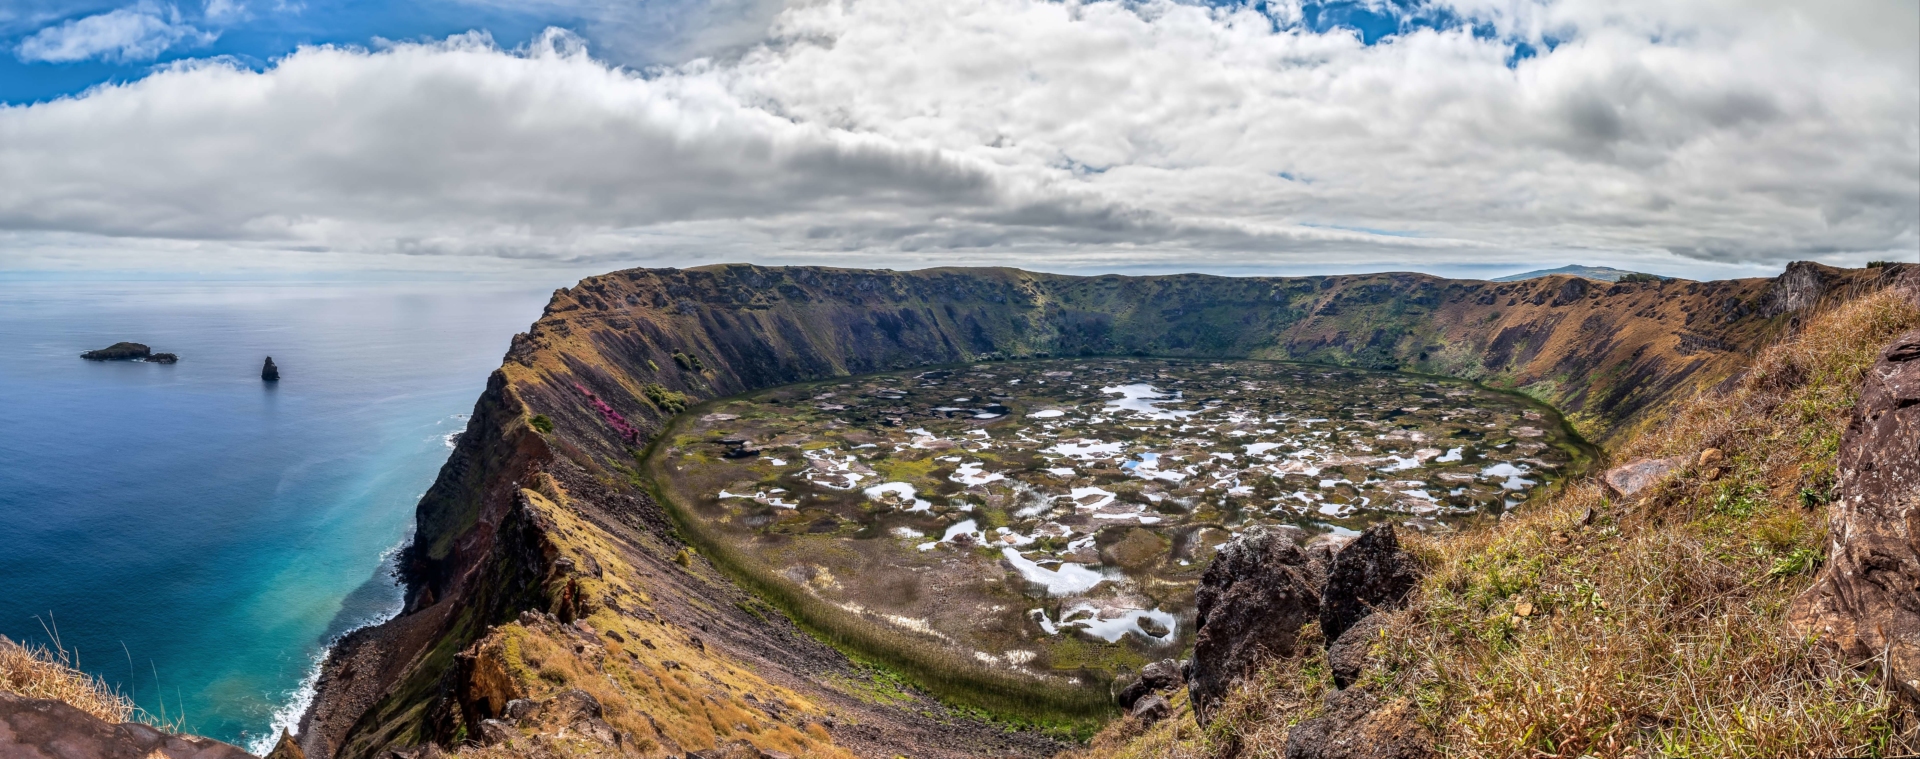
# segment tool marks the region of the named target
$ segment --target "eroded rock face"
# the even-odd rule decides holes
[[[1222,549],[1204,573],[1196,593],[1198,631],[1189,686],[1198,720],[1205,724],[1233,684],[1254,673],[1268,656],[1292,656],[1301,627],[1320,615],[1320,597],[1308,568],[1308,558],[1283,531],[1260,526],[1246,530]]]
[[[236,747],[206,738],[170,734],[150,726],[137,723],[111,724],[60,701],[27,698],[15,694],[0,692],[0,757],[7,759],[255,759],[252,755]]]
[[[1350,627],[1328,646],[1328,660],[1335,684],[1338,688],[1346,688],[1359,679],[1371,662],[1371,649],[1384,625],[1384,617],[1379,614],[1372,614]]]
[[[1415,711],[1411,703],[1404,699],[1382,705],[1374,695],[1363,689],[1347,689],[1329,694],[1326,700],[1326,712],[1321,716],[1303,722],[1289,732],[1284,755],[1287,759],[1421,759],[1435,755],[1432,734],[1415,720]]]
[[[1399,549],[1394,525],[1383,522],[1371,526],[1335,554],[1327,579],[1318,616],[1323,634],[1328,641],[1336,641],[1353,625],[1377,610],[1397,607],[1418,582],[1419,566],[1414,557]]]
[[[1911,696],[1920,697],[1920,329],[1904,334],[1886,347],[1868,375],[1838,453],[1839,498],[1829,506],[1831,544],[1828,562],[1816,584],[1797,601],[1789,619],[1798,629],[1820,635],[1855,657],[1884,657],[1893,680]]]

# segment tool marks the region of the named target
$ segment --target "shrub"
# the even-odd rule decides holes
[[[699,356],[675,350],[672,355],[675,362],[682,369],[686,371],[697,372],[701,372],[705,370],[704,365]]]
[[[530,425],[542,434],[552,434],[554,427],[552,420],[548,417],[544,415],[535,415],[530,420]]]
[[[664,412],[670,414],[676,414],[686,409],[689,404],[689,398],[683,393],[672,391],[657,383],[649,383],[643,387],[643,393],[647,400]]]

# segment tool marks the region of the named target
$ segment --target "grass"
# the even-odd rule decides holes
[[[1785,620],[1792,601],[1809,586],[1827,548],[1825,502],[1833,496],[1835,457],[1861,378],[1884,344],[1920,321],[1912,292],[1881,292],[1811,317],[1805,330],[1765,350],[1730,390],[1704,393],[1618,451],[1616,462],[1654,456],[1683,456],[1692,463],[1709,447],[1725,452],[1717,465],[1690,465],[1632,500],[1612,500],[1592,481],[1577,482],[1494,526],[1449,536],[1408,535],[1404,541],[1429,569],[1408,608],[1394,614],[1363,684],[1386,699],[1407,698],[1446,755],[1484,757],[1649,757],[1891,756],[1920,750],[1920,729],[1910,705],[1878,682],[1873,665],[1845,660],[1831,647],[1795,633]],[[1098,736],[1086,756],[1280,757],[1289,727],[1312,715],[1330,682],[1316,650],[1300,656],[1271,662],[1254,683],[1234,694],[1222,718],[1201,731],[1187,713],[1148,728],[1123,719]]]
[[[101,680],[78,669],[70,652],[59,646],[51,647],[18,644],[0,636],[0,690],[31,698],[61,701],[104,721],[115,724],[137,719],[152,722],[129,699]]]

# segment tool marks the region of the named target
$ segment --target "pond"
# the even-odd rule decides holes
[[[1423,376],[1275,362],[1140,359],[999,362],[859,377],[772,389],[707,404],[678,418],[649,456],[649,471],[682,521],[748,573],[810,598],[833,619],[806,620],[817,627],[875,624],[958,653],[970,666],[1099,685],[1113,672],[1179,654],[1191,642],[1194,587],[1213,553],[1236,533],[1258,523],[1285,526],[1303,543],[1347,536],[1384,518],[1421,530],[1449,530],[1517,508],[1584,460],[1584,446],[1551,409],[1524,398],[1467,383]]]

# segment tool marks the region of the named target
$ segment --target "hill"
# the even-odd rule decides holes
[[[1575,276],[1598,281],[1617,282],[1627,277],[1652,277],[1659,276],[1607,267],[1576,265],[1568,265],[1558,268],[1532,271],[1495,278],[1489,281],[1502,282],[1516,282],[1556,275]],[[1665,276],[1659,279],[1670,279]]]

